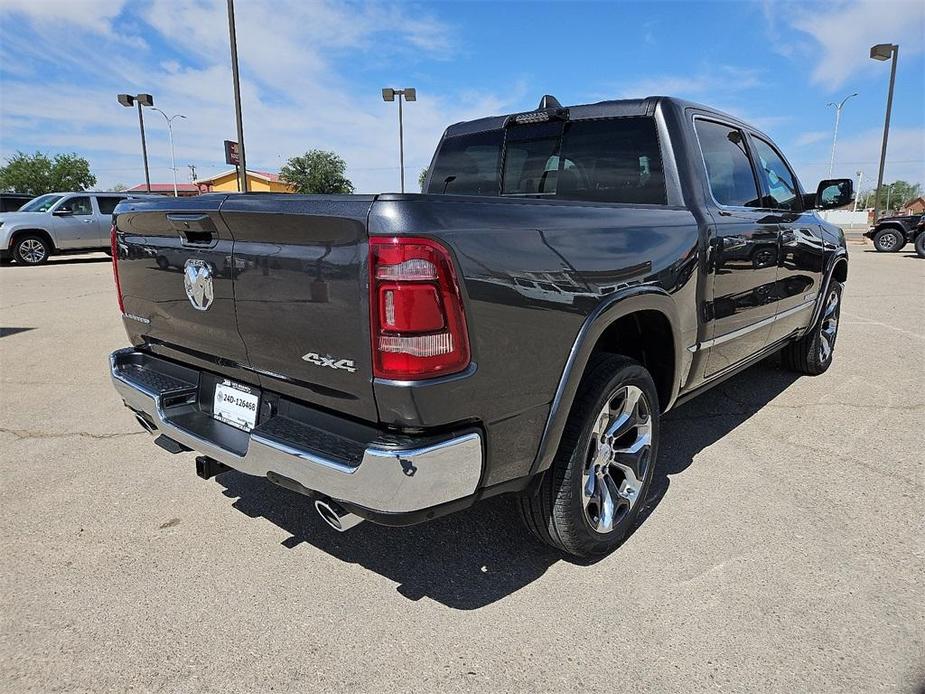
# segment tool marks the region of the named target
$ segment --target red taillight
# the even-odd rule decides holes
[[[125,313],[120,281],[118,265],[118,248],[117,231],[114,224],[111,229],[111,254],[114,280],[118,299],[118,306],[121,314]]]
[[[461,294],[452,262],[446,249],[432,240],[414,237],[371,237],[369,249],[370,283],[370,309],[374,376],[382,378],[397,379],[420,379],[457,372],[466,368],[470,360],[469,342]]]

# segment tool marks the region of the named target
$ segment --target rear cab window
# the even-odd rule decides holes
[[[445,138],[438,153],[427,192],[454,194],[545,198],[608,203],[666,204],[666,187],[655,121],[650,117],[623,117],[591,120],[555,121],[510,126],[506,129]]]

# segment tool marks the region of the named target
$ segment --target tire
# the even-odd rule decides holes
[[[839,320],[843,287],[840,282],[833,280],[828,289],[822,314],[816,325],[801,338],[785,346],[781,353],[784,366],[789,369],[807,375],[820,375],[828,369],[832,362]]]
[[[925,231],[919,233],[915,240],[914,248],[916,252],[920,258],[925,258]]]
[[[895,252],[900,250],[905,244],[905,237],[903,232],[893,227],[886,227],[876,232],[873,237],[873,242],[875,249],[879,252]]]
[[[13,256],[16,263],[24,265],[41,265],[46,263],[51,253],[51,247],[47,240],[41,236],[36,234],[27,234],[18,238],[13,247]]]
[[[523,492],[518,501],[525,525],[543,542],[576,558],[593,559],[609,553],[622,543],[644,504],[656,463],[659,438],[659,405],[655,384],[649,372],[638,362],[620,355],[601,353],[592,356],[571,409],[555,459],[535,493]],[[617,426],[614,436],[607,436],[612,426]]]

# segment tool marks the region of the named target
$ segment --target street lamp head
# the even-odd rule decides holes
[[[404,88],[403,92],[405,100],[411,102],[416,101],[416,88]]]
[[[391,102],[395,100],[395,90],[392,88],[382,88],[382,96],[383,100],[387,102]]]
[[[178,117],[180,118],[185,119],[188,118],[184,115],[182,114],[178,114],[174,117]]]
[[[153,96],[149,94],[142,93],[135,96],[137,100],[142,106],[154,107],[154,103]]]
[[[870,48],[870,57],[871,59],[883,61],[888,60],[892,57],[893,51],[896,46],[890,43],[878,44]]]
[[[117,97],[118,102],[125,107],[130,107],[134,105],[135,100],[133,96],[128,94],[118,94]]]

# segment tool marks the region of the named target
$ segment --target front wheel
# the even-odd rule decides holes
[[[801,338],[785,346],[781,352],[784,365],[791,370],[808,375],[818,375],[824,373],[831,364],[833,356],[839,321],[843,287],[841,283],[833,279],[829,285],[822,314],[816,325]]]
[[[919,233],[915,240],[915,250],[920,258],[925,258],[925,231]]]
[[[13,254],[15,260],[18,264],[31,265],[40,265],[47,262],[51,249],[45,239],[38,235],[29,234],[19,238],[14,245]]]
[[[873,242],[875,249],[879,252],[895,252],[900,250],[905,244],[905,238],[902,232],[892,227],[888,227],[877,232],[873,237]]]
[[[525,492],[518,500],[526,526],[543,542],[578,558],[599,557],[613,550],[623,541],[642,507],[653,476],[659,441],[659,409],[657,392],[651,375],[640,363],[626,357],[610,354],[597,354],[592,357],[570,412],[557,454],[536,493]]]

